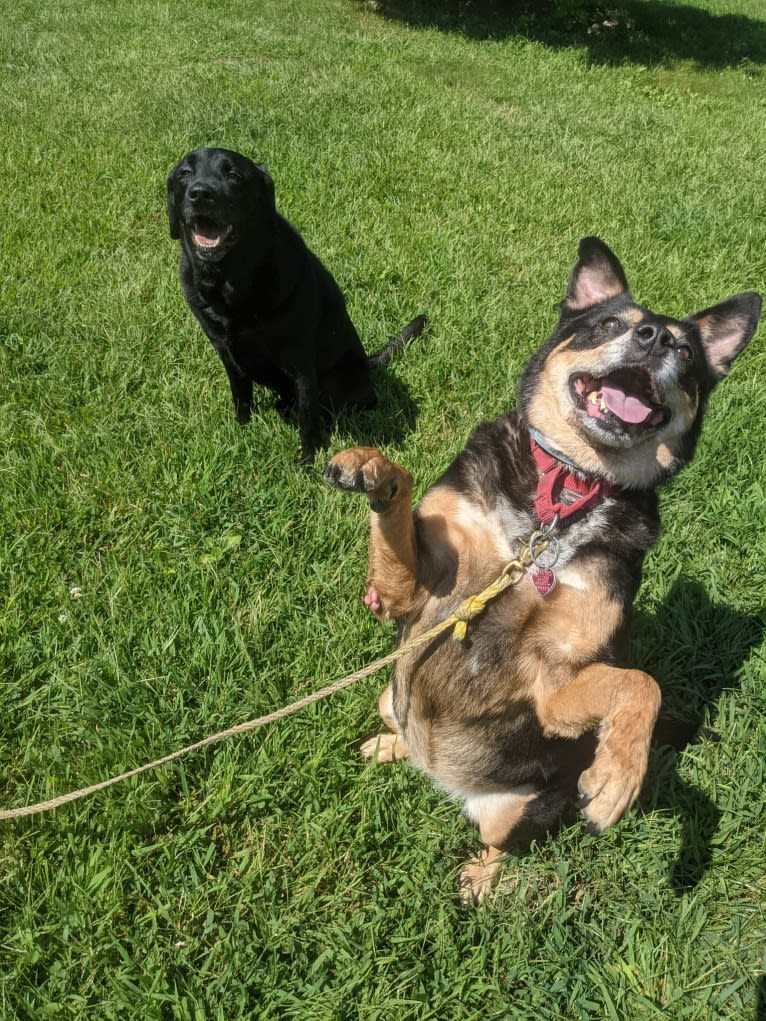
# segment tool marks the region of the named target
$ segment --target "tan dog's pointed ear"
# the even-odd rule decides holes
[[[717,305],[688,317],[685,321],[694,324],[698,330],[713,384],[717,383],[727,375],[734,360],[754,335],[761,314],[761,296],[755,292],[745,292],[728,299]]]
[[[608,247],[597,237],[589,236],[581,239],[578,252],[579,258],[571,274],[566,295],[561,305],[562,312],[580,311],[592,307],[621,294],[629,294],[628,284],[620,262]]]

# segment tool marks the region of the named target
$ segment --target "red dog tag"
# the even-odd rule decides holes
[[[549,568],[540,568],[532,574],[532,581],[539,593],[543,596],[547,595],[555,587],[556,581],[556,577],[553,571]]]

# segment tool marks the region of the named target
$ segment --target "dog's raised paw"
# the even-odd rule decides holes
[[[384,510],[397,493],[403,480],[411,480],[411,476],[403,469],[391,462],[375,448],[367,447],[355,447],[343,451],[333,457],[323,471],[323,478],[329,484],[338,489],[365,494],[368,498],[373,510]]]
[[[336,488],[363,493],[369,493],[380,485],[383,467],[392,467],[389,461],[374,448],[368,447],[356,447],[345,450],[334,456],[323,470],[323,477],[328,483]]]

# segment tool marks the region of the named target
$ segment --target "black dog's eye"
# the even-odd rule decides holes
[[[610,331],[615,333],[621,331],[623,328],[623,323],[616,317],[610,316],[601,321],[601,326]]]
[[[176,176],[181,179],[189,177],[192,173],[191,167],[184,165],[179,168],[176,172]]]
[[[237,181],[243,181],[244,179],[242,175],[232,167],[228,166],[224,168],[224,174],[226,178]]]

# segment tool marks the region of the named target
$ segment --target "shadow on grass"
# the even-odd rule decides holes
[[[553,0],[371,0],[359,0],[386,18],[402,21],[411,26],[459,33],[475,39],[504,38],[514,35],[539,41],[553,47],[586,46],[591,62],[615,65],[631,62],[643,65],[666,65],[686,60],[707,68],[732,67],[750,63],[758,65],[766,64],[766,22],[741,15],[715,15],[696,7],[657,0],[604,0],[600,3],[572,0],[558,8]]]
[[[325,411],[322,417],[322,443],[327,445],[334,429],[342,435],[342,446],[401,444],[414,427],[419,412],[406,386],[397,379],[390,369],[386,370],[377,367],[372,369],[374,389],[379,401],[376,408],[367,410],[349,408],[336,413]],[[283,420],[298,431],[298,414],[295,405],[281,406],[275,401],[275,409]],[[333,450],[339,449],[336,443],[332,443]]]
[[[721,691],[738,686],[738,672],[752,650],[762,640],[765,624],[764,619],[743,614],[725,605],[712,603],[701,583],[678,580],[655,615],[637,614],[634,624],[631,661],[655,675],[663,690],[663,724],[658,727],[657,742],[662,750],[652,761],[649,780],[643,800],[645,807],[669,808],[680,815],[683,829],[681,846],[670,876],[672,888],[678,895],[696,886],[709,866],[712,853],[712,842],[721,814],[716,805],[700,791],[681,780],[675,768],[678,752],[694,740],[719,740],[715,732],[700,730],[714,714]]]
[[[325,442],[332,430],[336,428],[340,435],[332,444],[333,453],[345,446],[362,445],[367,446],[400,445],[414,428],[418,413],[418,408],[405,384],[396,377],[396,365],[401,360],[417,356],[418,348],[425,341],[422,336],[416,338],[404,351],[397,353],[387,366],[373,365],[371,371],[374,390],[377,397],[377,407],[367,410],[350,408],[335,415],[327,415],[324,424]],[[293,413],[291,421],[297,422]]]
[[[376,446],[390,443],[400,444],[414,427],[417,417],[418,409],[407,388],[397,377],[395,366],[385,368],[373,367],[373,382],[378,401],[377,407],[370,411],[352,412],[339,419],[339,425],[353,436],[356,443],[364,445]],[[413,349],[402,354],[402,358],[417,354]]]

